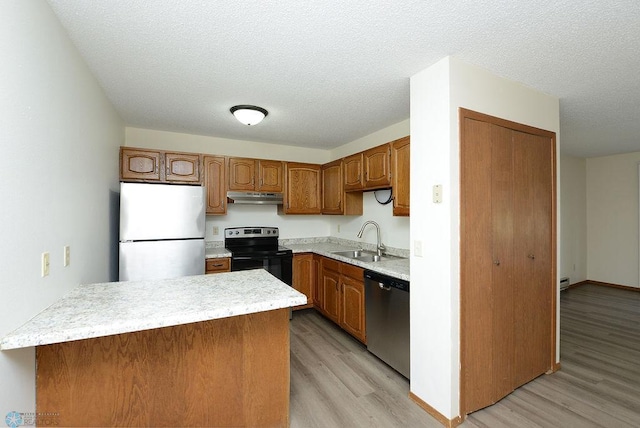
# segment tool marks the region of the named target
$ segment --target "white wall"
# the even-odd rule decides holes
[[[115,278],[117,264],[117,222],[118,146],[124,141],[124,126],[67,36],[45,0],[7,0],[0,3],[0,103],[0,144],[4,161],[0,173],[2,208],[0,212],[0,284],[3,306],[0,316],[0,337],[13,330],[81,283],[102,282]],[[12,411],[35,412],[35,371],[34,348],[22,350],[2,351],[0,355],[0,416]],[[51,256],[50,276],[40,278],[40,256],[46,250]],[[63,268],[63,248],[66,244],[71,246],[71,265]]]
[[[587,280],[587,216],[586,193],[586,159],[569,156],[564,154],[560,156],[561,168],[561,221],[561,232],[560,242],[561,264],[559,269],[560,277],[569,277],[571,284]]]
[[[538,92],[517,83],[500,78],[482,69],[462,62],[454,58],[447,57],[411,78],[411,133],[412,145],[411,168],[411,183],[422,183],[411,188],[412,213],[410,221],[411,233],[411,391],[447,418],[451,419],[459,415],[459,371],[460,357],[459,312],[460,274],[459,245],[459,133],[458,108],[462,107],[502,118],[555,132],[559,144],[559,104],[557,99]],[[443,203],[437,204],[431,203],[431,187],[436,184],[443,184]],[[421,242],[423,257],[417,257],[414,250],[416,241]]]
[[[331,161],[329,151],[324,150],[264,143],[260,143],[258,138],[254,141],[246,141],[188,134],[137,128],[127,127],[125,131],[126,146],[132,147],[179,151],[230,156],[293,161],[323,164]]]
[[[381,227],[383,243],[389,247],[408,249],[409,233],[409,219],[405,217],[392,217],[392,205],[380,205],[375,201],[373,192],[365,192],[362,216],[279,215],[275,206],[229,205],[227,216],[207,216],[206,241],[222,241],[224,227],[255,225],[280,227],[281,238],[293,238],[334,236],[346,239],[359,240],[356,236],[363,222],[367,220],[377,221]],[[387,142],[409,134],[409,121],[405,120],[332,150],[323,150],[236,140],[127,127],[126,132],[126,146],[234,156],[314,163],[322,164]],[[376,234],[367,230],[361,241],[376,244]],[[213,227],[218,227],[218,235],[213,234]]]
[[[639,210],[638,165],[640,161],[640,152],[586,159],[587,219],[587,279],[634,287],[639,287]]]

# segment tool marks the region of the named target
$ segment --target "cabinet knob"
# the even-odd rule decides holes
[[[529,254],[527,257],[533,260],[534,258],[535,260],[535,255],[533,254]]]
[[[500,260],[494,260],[493,263],[494,265],[499,266],[500,264]]]

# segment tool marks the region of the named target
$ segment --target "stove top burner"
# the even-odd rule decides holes
[[[262,256],[286,254],[291,252],[291,250],[279,246],[278,241],[279,232],[278,228],[272,227],[235,227],[225,229],[225,247],[230,250],[233,257],[240,256],[253,255]]]

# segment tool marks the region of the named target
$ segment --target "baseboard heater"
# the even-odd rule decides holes
[[[570,278],[568,277],[562,277],[560,281],[560,291],[562,291],[568,288],[570,284]]]

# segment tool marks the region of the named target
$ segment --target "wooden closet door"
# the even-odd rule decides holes
[[[551,344],[549,337],[551,333],[552,308],[550,284],[555,282],[551,277],[552,267],[552,191],[552,154],[551,139],[513,130],[514,163],[515,215],[516,220],[514,233],[517,238],[514,247],[515,269],[515,292],[517,297],[514,301],[515,353],[514,388],[531,380],[548,370],[550,366]]]
[[[460,337],[461,341],[461,413],[466,414],[495,403],[521,385],[554,367],[555,357],[555,222],[555,137],[552,133],[461,109],[461,205],[461,297]]]
[[[492,177],[491,170],[492,155],[491,144],[491,125],[485,122],[465,118],[462,126],[461,155],[461,197],[461,236],[464,243],[461,247],[461,282],[464,286],[461,295],[461,391],[462,407],[468,412],[484,407],[493,400],[493,390],[487,385],[492,385],[494,376],[493,355],[493,312],[487,309],[493,307],[492,289],[494,269],[492,256],[493,252],[491,230],[492,226],[491,199],[487,197],[491,190]]]
[[[514,228],[517,220],[514,216],[514,150],[512,142],[512,130],[491,124],[491,189],[487,197],[491,202],[491,221],[492,265],[491,308],[493,339],[492,344],[492,391],[491,404],[496,402],[513,391],[514,347],[514,300],[518,298],[514,292],[514,240]]]

